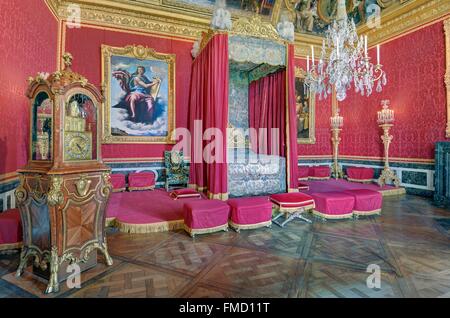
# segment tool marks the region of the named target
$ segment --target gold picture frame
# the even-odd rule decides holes
[[[175,113],[175,78],[176,58],[174,54],[157,53],[154,49],[138,45],[131,45],[123,47],[114,47],[102,44],[101,48],[102,58],[102,87],[105,98],[103,115],[102,144],[131,143],[174,144],[171,135],[175,127],[176,118]],[[132,77],[144,76],[149,69],[152,74],[158,74],[150,81],[146,76],[144,83],[152,87],[139,87],[147,92],[131,104],[137,98],[128,98],[127,94],[131,95],[138,85],[131,82]],[[163,135],[150,131],[146,134],[145,127],[152,129],[156,116],[159,111],[163,119],[158,118],[159,122],[165,123],[162,129]],[[124,123],[131,127],[138,127],[143,130],[136,133],[129,133],[135,128],[123,129]],[[117,102],[118,87],[122,88],[124,96],[121,102]],[[112,107],[125,109],[117,116],[117,112],[112,111]],[[142,109],[143,105],[147,105],[148,114]],[[139,118],[139,125],[132,125]],[[149,115],[144,119],[139,114]],[[140,67],[143,74],[137,74]],[[141,110],[137,109],[140,105]],[[131,88],[130,84],[135,86]],[[134,73],[130,74],[134,69]]]
[[[295,80],[296,102],[297,126],[297,140],[298,144],[315,144],[316,140],[315,133],[315,95],[310,92],[306,85],[304,85],[304,81],[306,76],[306,71],[301,68],[295,67]],[[303,96],[307,94],[306,98]]]

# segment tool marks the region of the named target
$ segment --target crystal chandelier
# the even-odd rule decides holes
[[[355,92],[359,93],[363,96],[370,96],[376,84],[376,92],[382,92],[382,87],[387,84],[386,74],[383,70],[380,61],[380,48],[377,44],[377,64],[373,65],[370,61],[367,49],[367,36],[358,37],[355,24],[353,20],[348,20],[345,5],[345,0],[338,0],[338,9],[336,18],[325,33],[319,60],[316,65],[313,46],[311,46],[312,56],[312,66],[310,69],[309,56],[307,58],[307,70],[306,83],[314,93],[318,93],[321,100],[331,94],[333,89],[336,91],[336,96],[338,101],[343,101],[347,95],[347,90],[351,88],[352,82],[355,88]]]

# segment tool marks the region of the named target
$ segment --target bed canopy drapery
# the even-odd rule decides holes
[[[232,30],[228,32],[211,30],[203,34],[200,46],[201,51],[194,60],[192,67],[189,108],[189,120],[191,135],[190,185],[202,191],[206,191],[209,198],[226,199],[230,196],[247,196],[290,191],[297,191],[297,137],[295,102],[294,46],[281,39],[273,26],[262,22],[260,18],[256,17],[252,19],[241,19],[234,22]],[[237,159],[243,154],[246,160]]]

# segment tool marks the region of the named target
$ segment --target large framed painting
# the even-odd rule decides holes
[[[175,55],[158,53],[153,49],[141,46],[114,47],[102,45],[102,62],[103,86],[105,95],[102,143],[175,143],[171,139],[171,134],[175,126]]]
[[[313,144],[316,142],[315,133],[315,96],[311,92],[309,88],[305,83],[305,79],[306,73],[303,69],[295,67],[295,74],[296,108],[297,120],[297,139],[299,144]]]

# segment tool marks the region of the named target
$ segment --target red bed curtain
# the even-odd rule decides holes
[[[228,198],[227,181],[226,144],[226,131],[228,120],[228,81],[229,75],[228,52],[228,34],[217,34],[210,39],[206,46],[197,57],[193,63],[192,70],[190,90],[189,120],[190,124],[191,144],[190,186],[202,191],[206,191],[209,198],[220,199],[224,200]],[[216,134],[209,134],[213,131],[208,128],[215,128],[221,132],[221,136]]]
[[[287,188],[289,192],[298,191],[297,168],[298,164],[297,155],[297,128],[295,94],[295,76],[294,49],[293,45],[289,45],[288,50],[288,64],[286,69],[269,75],[251,83],[249,89],[249,127],[256,129],[257,136],[251,134],[250,139],[253,152],[265,154],[272,154],[286,157],[287,169]],[[271,129],[276,128],[279,134],[273,134]],[[260,129],[265,127],[265,131]]]

